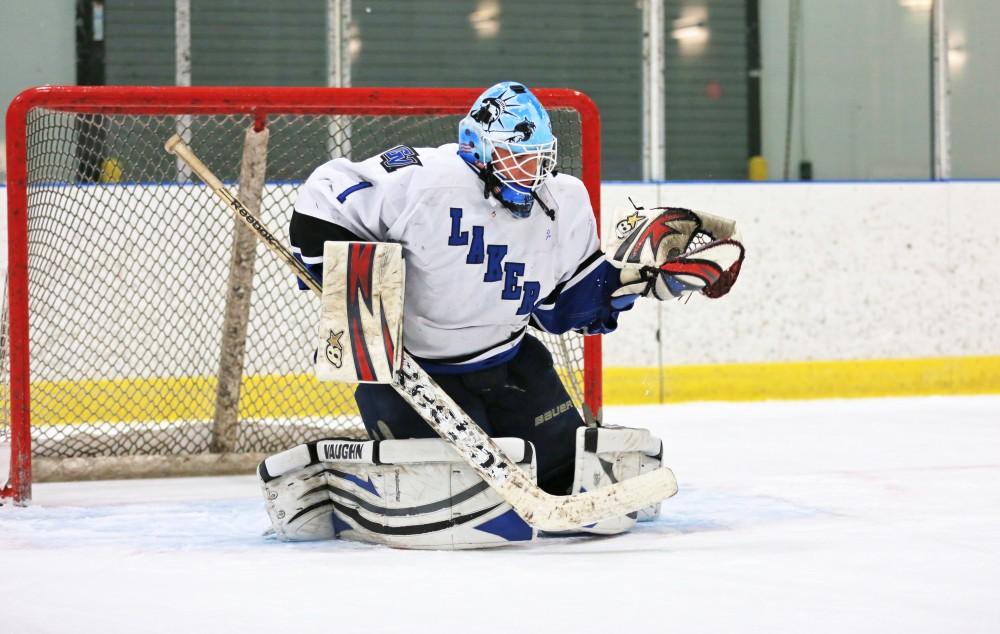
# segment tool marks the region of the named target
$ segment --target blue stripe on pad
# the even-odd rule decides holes
[[[512,509],[497,517],[487,521],[475,527],[478,530],[496,535],[508,541],[530,541],[533,534],[532,528]]]

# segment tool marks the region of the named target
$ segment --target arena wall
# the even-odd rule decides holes
[[[614,208],[627,205],[629,196],[639,204],[683,206],[737,219],[748,254],[738,283],[729,295],[715,301],[696,296],[688,302],[644,303],[622,319],[619,331],[604,338],[607,402],[653,402],[687,400],[842,397],[911,394],[1000,392],[1000,202],[1000,181],[963,182],[673,183],[654,184],[608,183],[602,189],[605,228],[611,225]]]
[[[606,183],[602,188],[602,224],[606,230],[629,197],[641,206],[683,206],[736,218],[748,253],[739,281],[729,295],[716,301],[695,296],[686,302],[642,302],[622,317],[620,330],[604,338],[606,403],[610,404],[710,400],[736,400],[1000,392],[1000,202],[1000,181],[971,182],[715,183]],[[0,222],[6,237],[6,189],[0,188]],[[6,238],[0,246],[0,261],[6,262]]]

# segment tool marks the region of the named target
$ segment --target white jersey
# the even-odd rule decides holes
[[[546,183],[555,205],[554,221],[537,203],[529,218],[514,218],[494,197],[484,198],[484,182],[457,154],[456,143],[434,148],[410,148],[402,145],[358,164],[340,157],[317,168],[300,190],[294,211],[319,231],[326,222],[343,228],[364,240],[402,244],[406,268],[404,315],[404,345],[413,356],[441,363],[464,365],[479,364],[518,347],[532,313],[553,291],[580,277],[600,253],[595,221],[585,185],[573,176],[558,174]],[[293,231],[293,251],[309,266],[322,261],[322,251],[297,243]]]

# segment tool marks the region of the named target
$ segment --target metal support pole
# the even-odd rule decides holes
[[[664,36],[665,32],[663,6],[663,0],[642,0],[643,24],[643,131],[642,151],[643,180],[663,180],[665,176],[665,112],[664,97],[665,93],[664,66]]]
[[[331,87],[347,87],[351,85],[350,30],[351,0],[327,0],[327,85]],[[331,158],[344,156],[349,157],[351,152],[350,133],[350,118],[341,116],[331,116],[328,124],[327,147],[327,155]]]
[[[350,86],[350,62],[348,28],[350,22],[351,0],[327,0],[327,86],[332,87],[345,87]]]
[[[191,7],[190,0],[175,0],[175,85],[180,86],[191,86]],[[176,117],[175,130],[185,143],[190,144],[191,140],[191,127],[192,119],[190,115],[181,114]],[[177,182],[187,182],[191,180],[191,170],[181,159],[177,157]]]
[[[948,180],[951,176],[950,117],[950,95],[948,47],[945,0],[934,0],[933,4],[931,25],[932,31],[931,55],[932,59],[932,84],[933,150],[932,163],[934,180]]]

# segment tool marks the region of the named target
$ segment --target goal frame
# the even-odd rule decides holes
[[[8,213],[8,336],[11,467],[7,485],[0,490],[0,499],[11,499],[17,504],[31,501],[31,445],[28,253],[27,123],[31,110],[41,108],[71,113],[159,115],[240,114],[252,116],[257,129],[267,126],[269,116],[292,114],[341,115],[463,115],[483,88],[352,88],[95,86],[46,86],[25,90],[11,102],[6,118]],[[544,88],[532,90],[546,107],[576,110],[581,120],[581,179],[587,187],[598,229],[600,225],[600,120],[596,105],[586,94],[572,89]],[[598,417],[602,406],[602,353],[600,336],[587,336],[583,341],[584,403],[591,413]]]

